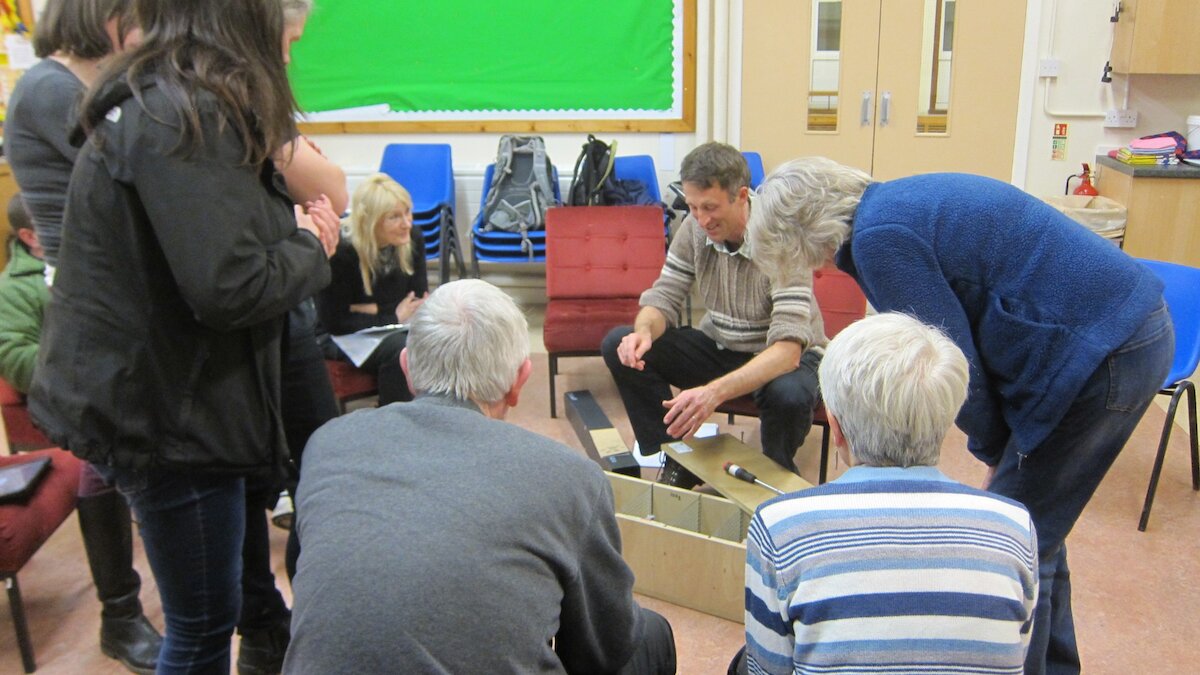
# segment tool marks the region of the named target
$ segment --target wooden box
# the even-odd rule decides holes
[[[741,507],[725,498],[671,487],[632,477],[609,473],[623,545],[624,558],[636,575],[635,592],[739,623],[744,622],[744,602],[745,536],[750,517]]]

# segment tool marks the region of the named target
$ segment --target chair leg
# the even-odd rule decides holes
[[[823,484],[827,481],[828,460],[830,441],[830,428],[826,425],[822,425],[822,435],[819,472],[819,479],[818,486]]]
[[[1197,414],[1196,392],[1194,384],[1190,381],[1184,383],[1188,393],[1189,429],[1191,444],[1192,487],[1194,491],[1200,491],[1200,440],[1197,436],[1197,429],[1198,425]]]
[[[557,356],[553,353],[548,354],[549,376],[550,413],[551,418],[556,418],[556,389],[555,384],[557,372]]]
[[[19,650],[24,668],[26,673],[33,673],[36,669],[33,649],[16,574],[5,575],[5,580],[12,618],[16,633]]]
[[[1179,401],[1185,393],[1189,393],[1190,410],[1194,412],[1194,385],[1190,382],[1185,381],[1177,385],[1173,394],[1169,405],[1146,496],[1142,513],[1139,521],[1138,530],[1144,532],[1147,526],[1151,508],[1164,462],[1166,450],[1169,442]],[[1194,425],[1194,414],[1192,418],[1193,442],[1195,441]]]

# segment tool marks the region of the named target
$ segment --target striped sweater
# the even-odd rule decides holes
[[[664,314],[669,326],[675,326],[684,309],[686,298],[695,282],[706,311],[697,328],[724,347],[736,352],[755,353],[780,340],[790,340],[822,351],[826,342],[822,318],[813,294],[811,271],[793,286],[774,288],[748,257],[745,250],[730,254],[712,245],[693,217],[688,215],[674,236],[661,274],[652,287],[641,295],[640,305],[656,307]]]
[[[747,662],[749,673],[919,673],[1021,675],[1037,593],[1037,549],[1035,532],[1027,510],[1017,502],[951,481],[933,467],[887,468],[859,466],[826,485],[770,500],[759,508],[751,524],[747,540],[746,601]]]

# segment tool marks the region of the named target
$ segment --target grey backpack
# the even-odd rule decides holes
[[[536,136],[503,135],[500,139],[492,184],[485,200],[483,222],[483,231],[519,232],[522,236],[521,248],[532,257],[533,250],[527,231],[544,229],[546,209],[554,204],[553,169],[546,152],[543,138]]]

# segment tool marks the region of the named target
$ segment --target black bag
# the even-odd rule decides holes
[[[566,203],[571,206],[612,205],[606,199],[606,188],[615,182],[613,171],[616,147],[616,141],[609,145],[589,134],[588,138],[576,163]]]

